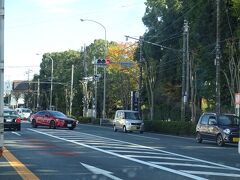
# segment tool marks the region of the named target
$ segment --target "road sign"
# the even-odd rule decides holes
[[[240,93],[235,93],[235,105],[240,105]]]
[[[128,67],[132,67],[133,66],[133,62],[127,61],[129,62],[120,62],[120,65],[123,66]]]

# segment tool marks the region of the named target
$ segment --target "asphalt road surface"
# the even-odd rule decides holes
[[[32,128],[29,122],[22,122],[22,131],[5,131],[5,147],[4,156],[0,158],[0,179],[7,180],[29,179],[58,180],[111,180],[128,180],[135,179],[133,180],[186,179],[240,179],[240,156],[237,145],[227,145],[223,147],[219,147],[213,142],[209,142],[205,141],[201,144],[196,143],[194,138],[189,138],[149,133],[146,132],[142,134],[134,133],[113,132],[112,128],[108,127],[78,124],[77,128],[73,130],[63,129],[51,129],[44,127]]]

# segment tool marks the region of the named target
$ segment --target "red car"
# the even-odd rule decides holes
[[[64,114],[61,112],[57,111],[43,110],[45,111],[40,111],[32,115],[30,119],[31,123],[33,128],[37,128],[39,126],[47,126],[50,128],[54,129],[57,127],[68,128],[71,130],[72,130],[76,127],[77,123],[77,121],[73,119],[68,117]]]

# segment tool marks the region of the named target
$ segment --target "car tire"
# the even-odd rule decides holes
[[[33,128],[37,128],[37,124],[35,119],[33,119],[32,122],[32,126]]]
[[[73,130],[75,128],[73,127],[69,127],[69,130]]]
[[[126,133],[127,133],[127,131],[126,126],[123,126],[123,132]]]
[[[221,134],[219,134],[216,139],[217,145],[220,146],[224,146],[225,143],[224,142],[223,138]]]
[[[55,122],[52,120],[51,119],[49,126],[50,129],[56,129]]]
[[[117,129],[115,125],[113,127],[114,132],[117,132]]]
[[[203,141],[201,134],[198,132],[196,135],[196,142],[198,143],[202,143],[202,139]]]
[[[143,131],[140,131],[140,134],[143,134]]]

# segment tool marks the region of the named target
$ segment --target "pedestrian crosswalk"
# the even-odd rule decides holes
[[[75,131],[61,130],[37,129],[29,129],[29,130],[58,139],[76,144],[112,155],[142,164],[147,165],[152,167],[170,172],[190,178],[195,179],[208,179],[229,178],[236,179],[240,178],[240,168],[228,166],[226,165],[208,161],[192,157],[170,152],[152,147],[145,146],[138,144],[127,142],[105,137]]]

